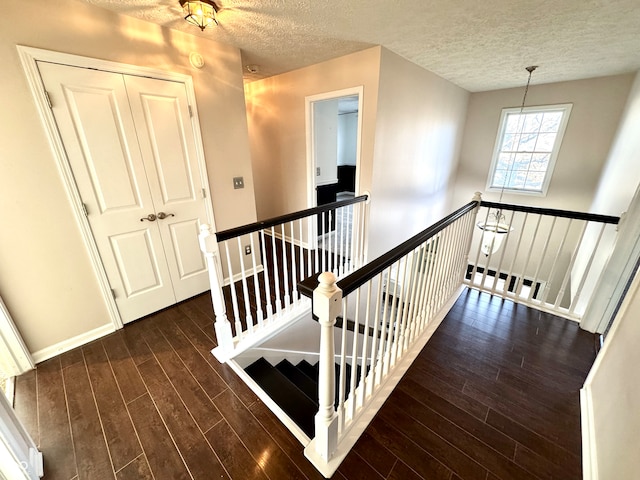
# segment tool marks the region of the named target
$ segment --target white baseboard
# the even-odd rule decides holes
[[[580,391],[581,418],[582,434],[582,453],[583,475],[583,480],[598,480],[597,458],[596,451],[595,422],[593,408],[591,386],[586,383]]]
[[[114,332],[116,330],[113,324],[110,323],[97,328],[68,339],[40,350],[32,353],[32,356],[35,363],[39,363],[46,360],[73,349]]]

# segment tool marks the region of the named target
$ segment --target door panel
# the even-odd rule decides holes
[[[123,320],[127,322],[163,308],[176,302],[158,222],[140,221],[155,211],[151,190],[149,185],[125,86],[123,75],[41,62],[37,63],[53,105],[53,112],[82,198],[88,209],[88,219],[110,283],[116,294],[116,302]]]
[[[206,223],[206,211],[202,193],[203,185],[197,159],[195,136],[191,122],[185,87],[180,83],[140,77],[128,76],[125,80],[135,124],[138,131],[145,131],[148,135],[140,135],[140,146],[149,178],[158,180],[149,182],[157,212],[163,212],[170,216],[158,220],[176,297],[180,301],[207,290],[210,285],[204,257],[199,248],[197,239],[200,223]]]
[[[155,288],[162,286],[162,280],[156,260],[159,254],[154,249],[148,230],[142,230],[134,232],[128,232],[124,234],[115,235],[110,238],[113,252],[127,297],[131,297],[145,293]],[[135,262],[137,269],[132,269],[127,267]]]

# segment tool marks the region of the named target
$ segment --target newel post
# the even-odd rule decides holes
[[[204,254],[207,262],[211,291],[211,295],[214,312],[216,319],[214,325],[218,346],[223,352],[231,352],[233,348],[233,337],[231,325],[226,315],[226,310],[222,288],[222,279],[223,277],[220,265],[219,254],[216,237],[209,225],[203,224],[200,228],[199,240],[201,250]]]
[[[321,327],[319,373],[319,410],[315,417],[316,451],[327,462],[336,450],[338,433],[338,417],[334,408],[335,394],[335,359],[334,326],[341,307],[342,292],[336,285],[336,276],[329,272],[324,272],[319,277],[319,286],[313,291],[313,312],[317,317]]]

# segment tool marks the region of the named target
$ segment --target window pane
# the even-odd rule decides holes
[[[509,153],[501,153],[498,158],[498,162],[496,166],[496,170],[508,170],[513,160],[513,154]]]
[[[493,178],[492,187],[496,187],[501,188],[505,185],[505,181],[507,177],[507,170],[496,170]]]
[[[532,156],[532,160],[530,166],[530,170],[535,171],[540,171],[544,172],[547,169],[550,158],[550,154],[543,154],[537,153]]]
[[[514,151],[516,148],[520,140],[520,135],[510,133],[506,133],[503,140],[502,145],[500,151]]]
[[[535,150],[537,137],[539,136],[535,133],[523,133],[521,137],[520,142],[517,149],[519,151],[523,151],[532,152]]]
[[[523,189],[525,185],[527,175],[527,171],[514,170],[516,171],[511,172],[508,183],[509,188],[519,189]]]
[[[526,181],[525,188],[529,190],[534,190],[538,191],[542,190],[542,186],[544,181],[544,173],[540,172],[528,172]]]
[[[557,132],[559,129],[562,117],[562,112],[546,112],[542,121],[540,132]]]
[[[532,155],[531,153],[519,153],[515,155],[512,170],[524,170],[525,172],[529,169],[529,165],[531,161]]]
[[[542,121],[543,117],[543,113],[533,113],[529,114],[526,114],[523,128],[523,132],[528,133],[536,133],[539,131]]]
[[[515,133],[519,131],[522,123],[521,114],[508,114],[506,120],[505,133]]]
[[[535,149],[538,152],[552,152],[556,136],[556,133],[546,133],[538,135],[538,140]]]

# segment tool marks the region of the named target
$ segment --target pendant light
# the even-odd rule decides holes
[[[481,242],[481,250],[484,255],[487,256],[498,251],[504,239],[513,228],[505,222],[505,218],[500,208],[493,212],[489,212],[486,221],[477,223],[477,227],[483,231]],[[529,74],[527,83],[525,88],[522,102],[520,110],[520,115],[522,115],[525,105],[527,95],[530,84],[532,73],[539,67],[535,66],[530,66],[525,68]],[[513,161],[507,171],[507,176],[502,186],[498,203],[502,202],[505,186],[513,170]]]

